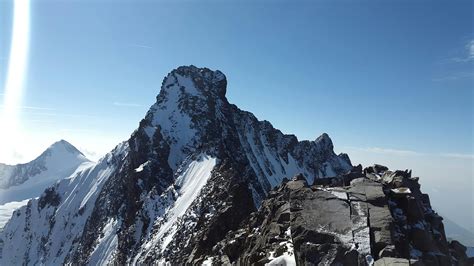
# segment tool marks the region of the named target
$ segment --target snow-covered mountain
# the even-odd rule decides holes
[[[464,228],[458,224],[444,216],[445,217],[444,221],[445,229],[446,227],[447,237],[450,239],[456,240],[467,246],[474,246],[474,233],[469,230]]]
[[[67,171],[73,168],[77,168],[78,165],[89,160],[78,150],[71,144],[65,140],[61,140],[54,143],[43,152],[42,154],[32,161],[24,164],[12,165],[8,165],[0,163],[0,189],[7,189],[11,187],[20,185],[31,179],[38,179],[39,174],[40,175],[56,174],[59,170],[59,172]]]
[[[49,265],[67,264],[90,265],[105,264],[132,265],[169,263],[173,264],[242,263],[317,262],[323,255],[325,262],[373,263],[373,259],[383,258],[380,263],[406,262],[410,259],[431,262],[451,263],[451,253],[455,261],[467,260],[461,244],[447,245],[441,217],[432,211],[427,195],[421,193],[418,181],[407,171],[391,172],[378,164],[363,171],[361,166],[353,167],[347,154],[334,154],[332,141],[326,133],[311,141],[299,141],[294,135],[285,135],[266,121],[260,121],[253,115],[228,102],[226,95],[227,80],[222,72],[188,65],[174,70],[165,77],[156,100],[129,139],[123,142],[96,163],[82,166],[69,177],[46,189],[41,196],[15,212],[0,234],[4,244],[0,265],[36,264]],[[297,183],[287,181],[297,175]],[[400,260],[389,256],[406,256]]]
[[[0,164],[0,229],[11,216],[13,210],[26,204],[29,199],[39,197],[46,188],[52,185],[58,180],[69,176],[81,165],[89,163],[89,160],[78,150],[64,139],[53,144],[34,160],[28,163],[15,165],[10,165]]]
[[[303,172],[309,183],[318,178],[332,177],[346,172],[352,168],[349,158],[346,154],[336,155],[333,151],[333,144],[328,135],[323,134],[314,141],[299,141],[294,135],[286,135],[274,128],[269,122],[257,120],[253,114],[241,110],[228,102],[225,96],[227,83],[225,75],[219,71],[189,66],[173,70],[164,80],[157,99],[128,141],[122,143],[95,164],[83,169],[47,189],[39,199],[30,201],[28,205],[16,211],[0,235],[5,242],[1,264],[15,265],[25,262],[51,264],[67,263],[92,264],[109,262],[124,263],[144,263],[153,261],[194,262],[209,252],[211,247],[223,238],[228,230],[235,229],[244,218],[258,207],[270,189],[280,184],[284,178]]]

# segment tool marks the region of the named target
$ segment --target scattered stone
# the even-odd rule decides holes
[[[377,266],[409,266],[410,264],[409,260],[402,258],[397,258],[385,257],[375,261],[374,265]]]

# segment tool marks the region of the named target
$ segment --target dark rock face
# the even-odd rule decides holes
[[[50,206],[57,207],[59,204],[61,199],[59,194],[56,192],[54,187],[49,187],[51,188],[47,188],[41,197],[38,203],[38,207],[41,209],[42,209],[49,205]]]
[[[397,250],[402,257],[425,262],[431,264],[438,264],[445,265],[450,263],[451,259],[441,217],[432,210],[429,201],[428,195],[421,193],[418,178],[412,178],[410,171],[398,171],[394,172],[386,171],[383,175],[381,179],[385,186],[385,192],[389,199],[390,210],[395,221],[394,225],[393,236]]]
[[[463,265],[474,265],[474,257],[468,257],[466,253],[467,252],[467,248],[456,240],[454,240],[449,243],[449,248],[452,256],[453,262],[454,264]]]
[[[412,178],[410,172],[406,171],[389,172],[387,168],[378,165],[364,169],[364,175],[360,167],[355,167],[351,173],[352,179],[349,186],[316,185],[310,186],[303,180],[297,177],[269,193],[268,199],[264,201],[258,212],[251,214],[238,230],[230,232],[225,239],[214,246],[212,256],[214,263],[251,264],[262,264],[272,262],[280,262],[287,257],[298,265],[369,265],[373,263],[380,265],[472,265],[466,255],[466,248],[456,241],[447,243],[444,233],[442,220],[431,208],[427,194],[421,193],[417,178]],[[345,179],[339,176],[334,183]],[[288,232],[287,237],[281,232]]]
[[[224,240],[218,243],[213,247],[212,251],[214,255],[218,255],[213,262],[219,264],[227,264],[231,263],[247,265],[268,263],[269,252],[275,250],[273,257],[277,257],[287,253],[291,256],[293,255],[293,244],[291,240],[291,233],[290,222],[291,216],[289,200],[290,194],[284,185],[276,190],[270,192],[267,200],[263,201],[259,211],[251,214],[248,219],[241,228],[228,234]],[[302,180],[291,182],[290,185],[297,189],[307,186]]]

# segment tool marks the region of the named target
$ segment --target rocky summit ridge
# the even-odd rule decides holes
[[[291,180],[284,180],[280,186],[271,191],[259,210],[253,213],[241,224],[240,228],[228,233],[226,238],[213,247],[214,255],[211,260],[216,264],[259,265],[437,265],[473,265],[474,259],[466,256],[466,248],[457,241],[448,242],[445,235],[442,219],[432,208],[427,194],[422,194],[417,178],[412,177],[409,171],[390,171],[385,167],[376,165],[362,170],[362,166],[354,167],[350,173],[328,180],[309,185],[303,175],[296,176]]]
[[[310,262],[317,263],[324,250],[335,255],[336,261],[343,257],[353,259],[362,264],[368,262],[367,257],[380,258],[379,253],[394,246],[394,257],[408,257],[392,234],[393,213],[385,185],[374,181],[381,172],[366,173],[366,181],[351,178],[361,172],[355,172],[347,154],[334,154],[332,141],[326,133],[312,141],[300,141],[293,135],[285,135],[266,121],[260,121],[253,115],[228,102],[226,97],[227,81],[223,72],[187,65],[173,70],[165,77],[156,100],[129,139],[121,143],[101,160],[47,189],[39,199],[31,200],[28,205],[16,211],[0,235],[5,244],[0,265],[35,264],[172,264],[237,263],[246,264],[270,262],[285,252],[298,263]],[[235,247],[232,241],[239,239],[234,233],[240,230],[245,233],[263,236],[244,240],[244,248]],[[357,189],[373,186],[379,189],[376,195],[377,204],[370,200],[372,196]],[[380,220],[369,225],[372,218],[369,205],[379,208]],[[331,188],[316,189],[315,185],[328,185],[343,181],[339,192]],[[289,249],[294,245],[293,258],[289,251],[275,250],[273,244],[278,242]],[[318,251],[318,236],[323,236],[329,245]],[[264,219],[277,219],[277,224],[267,229]],[[262,231],[249,233],[250,223]],[[413,244],[413,250],[420,250],[423,257],[427,251]],[[429,223],[444,235],[436,221]],[[288,178],[298,175],[300,180],[287,182]],[[345,200],[334,197],[334,193],[346,196]],[[275,233],[281,233],[276,242],[272,237]],[[275,204],[285,206],[279,213]],[[320,210],[313,209],[320,205],[328,207]],[[303,225],[294,228],[293,220]],[[333,227],[324,227],[326,223],[334,223]],[[363,198],[350,200],[349,195]],[[368,179],[367,174],[373,174],[376,178]],[[395,174],[390,184],[398,180]],[[399,236],[406,235],[404,227]],[[323,261],[331,261],[326,256]]]

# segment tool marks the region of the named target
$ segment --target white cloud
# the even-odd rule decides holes
[[[117,102],[114,102],[113,105],[123,107],[142,107],[144,106],[136,103]]]
[[[471,40],[466,46],[466,48],[468,51],[469,56],[468,57],[472,60],[474,60],[474,40]]]
[[[52,111],[57,109],[46,107],[30,106],[17,106],[13,108],[21,109],[38,110],[47,110]],[[0,109],[5,107],[4,106],[4,105],[0,105]],[[0,94],[0,95],[4,95],[5,94]]]
[[[474,40],[469,40],[465,45],[462,54],[463,52],[463,55],[452,58],[451,57],[451,61],[458,63],[464,63],[472,61],[474,61]]]
[[[454,81],[466,79],[470,79],[474,78],[474,72],[471,64],[474,63],[474,39],[468,41],[461,49],[457,49],[457,55],[448,59],[440,61],[444,66],[444,73],[440,73],[438,77],[433,78],[432,81],[437,82],[450,81]]]
[[[102,152],[95,151],[82,147],[77,148],[90,160],[95,161],[97,161],[105,155],[105,154],[106,153]]]
[[[441,154],[440,155],[440,156],[445,157],[457,158],[462,159],[474,159],[474,155],[472,154],[466,154],[450,153],[443,153]]]
[[[105,133],[99,130],[89,129],[71,128],[64,128],[59,130],[60,132],[64,132],[69,133],[69,132],[80,133],[90,133],[103,134]]]
[[[24,160],[24,156],[20,153],[18,151],[14,150],[12,156],[14,160],[20,160],[18,161]]]
[[[376,147],[345,147],[344,150],[351,151],[359,151],[373,153],[402,156],[417,156],[440,157],[451,158],[466,159],[474,159],[474,154],[452,153],[427,153],[409,150],[396,149]]]
[[[343,149],[348,150],[355,150],[368,152],[384,154],[404,155],[408,155],[415,156],[422,155],[421,153],[409,150],[392,149],[388,148],[372,147],[364,147],[366,148],[358,147],[346,147]]]
[[[95,118],[104,119],[104,117],[102,116],[97,115],[81,114],[66,113],[58,112],[25,112],[28,114],[37,116],[52,117],[62,117],[81,118]]]
[[[26,123],[30,123],[47,124],[51,124],[55,122],[51,120],[39,119],[28,119],[24,120],[25,125]]]
[[[148,45],[137,44],[133,44],[129,46],[132,46],[130,47],[142,48],[149,49],[153,49],[153,47]]]
[[[457,72],[459,73],[454,73],[444,76],[445,77],[434,78],[433,81],[453,81],[463,79],[470,78],[474,77],[474,72]]]

